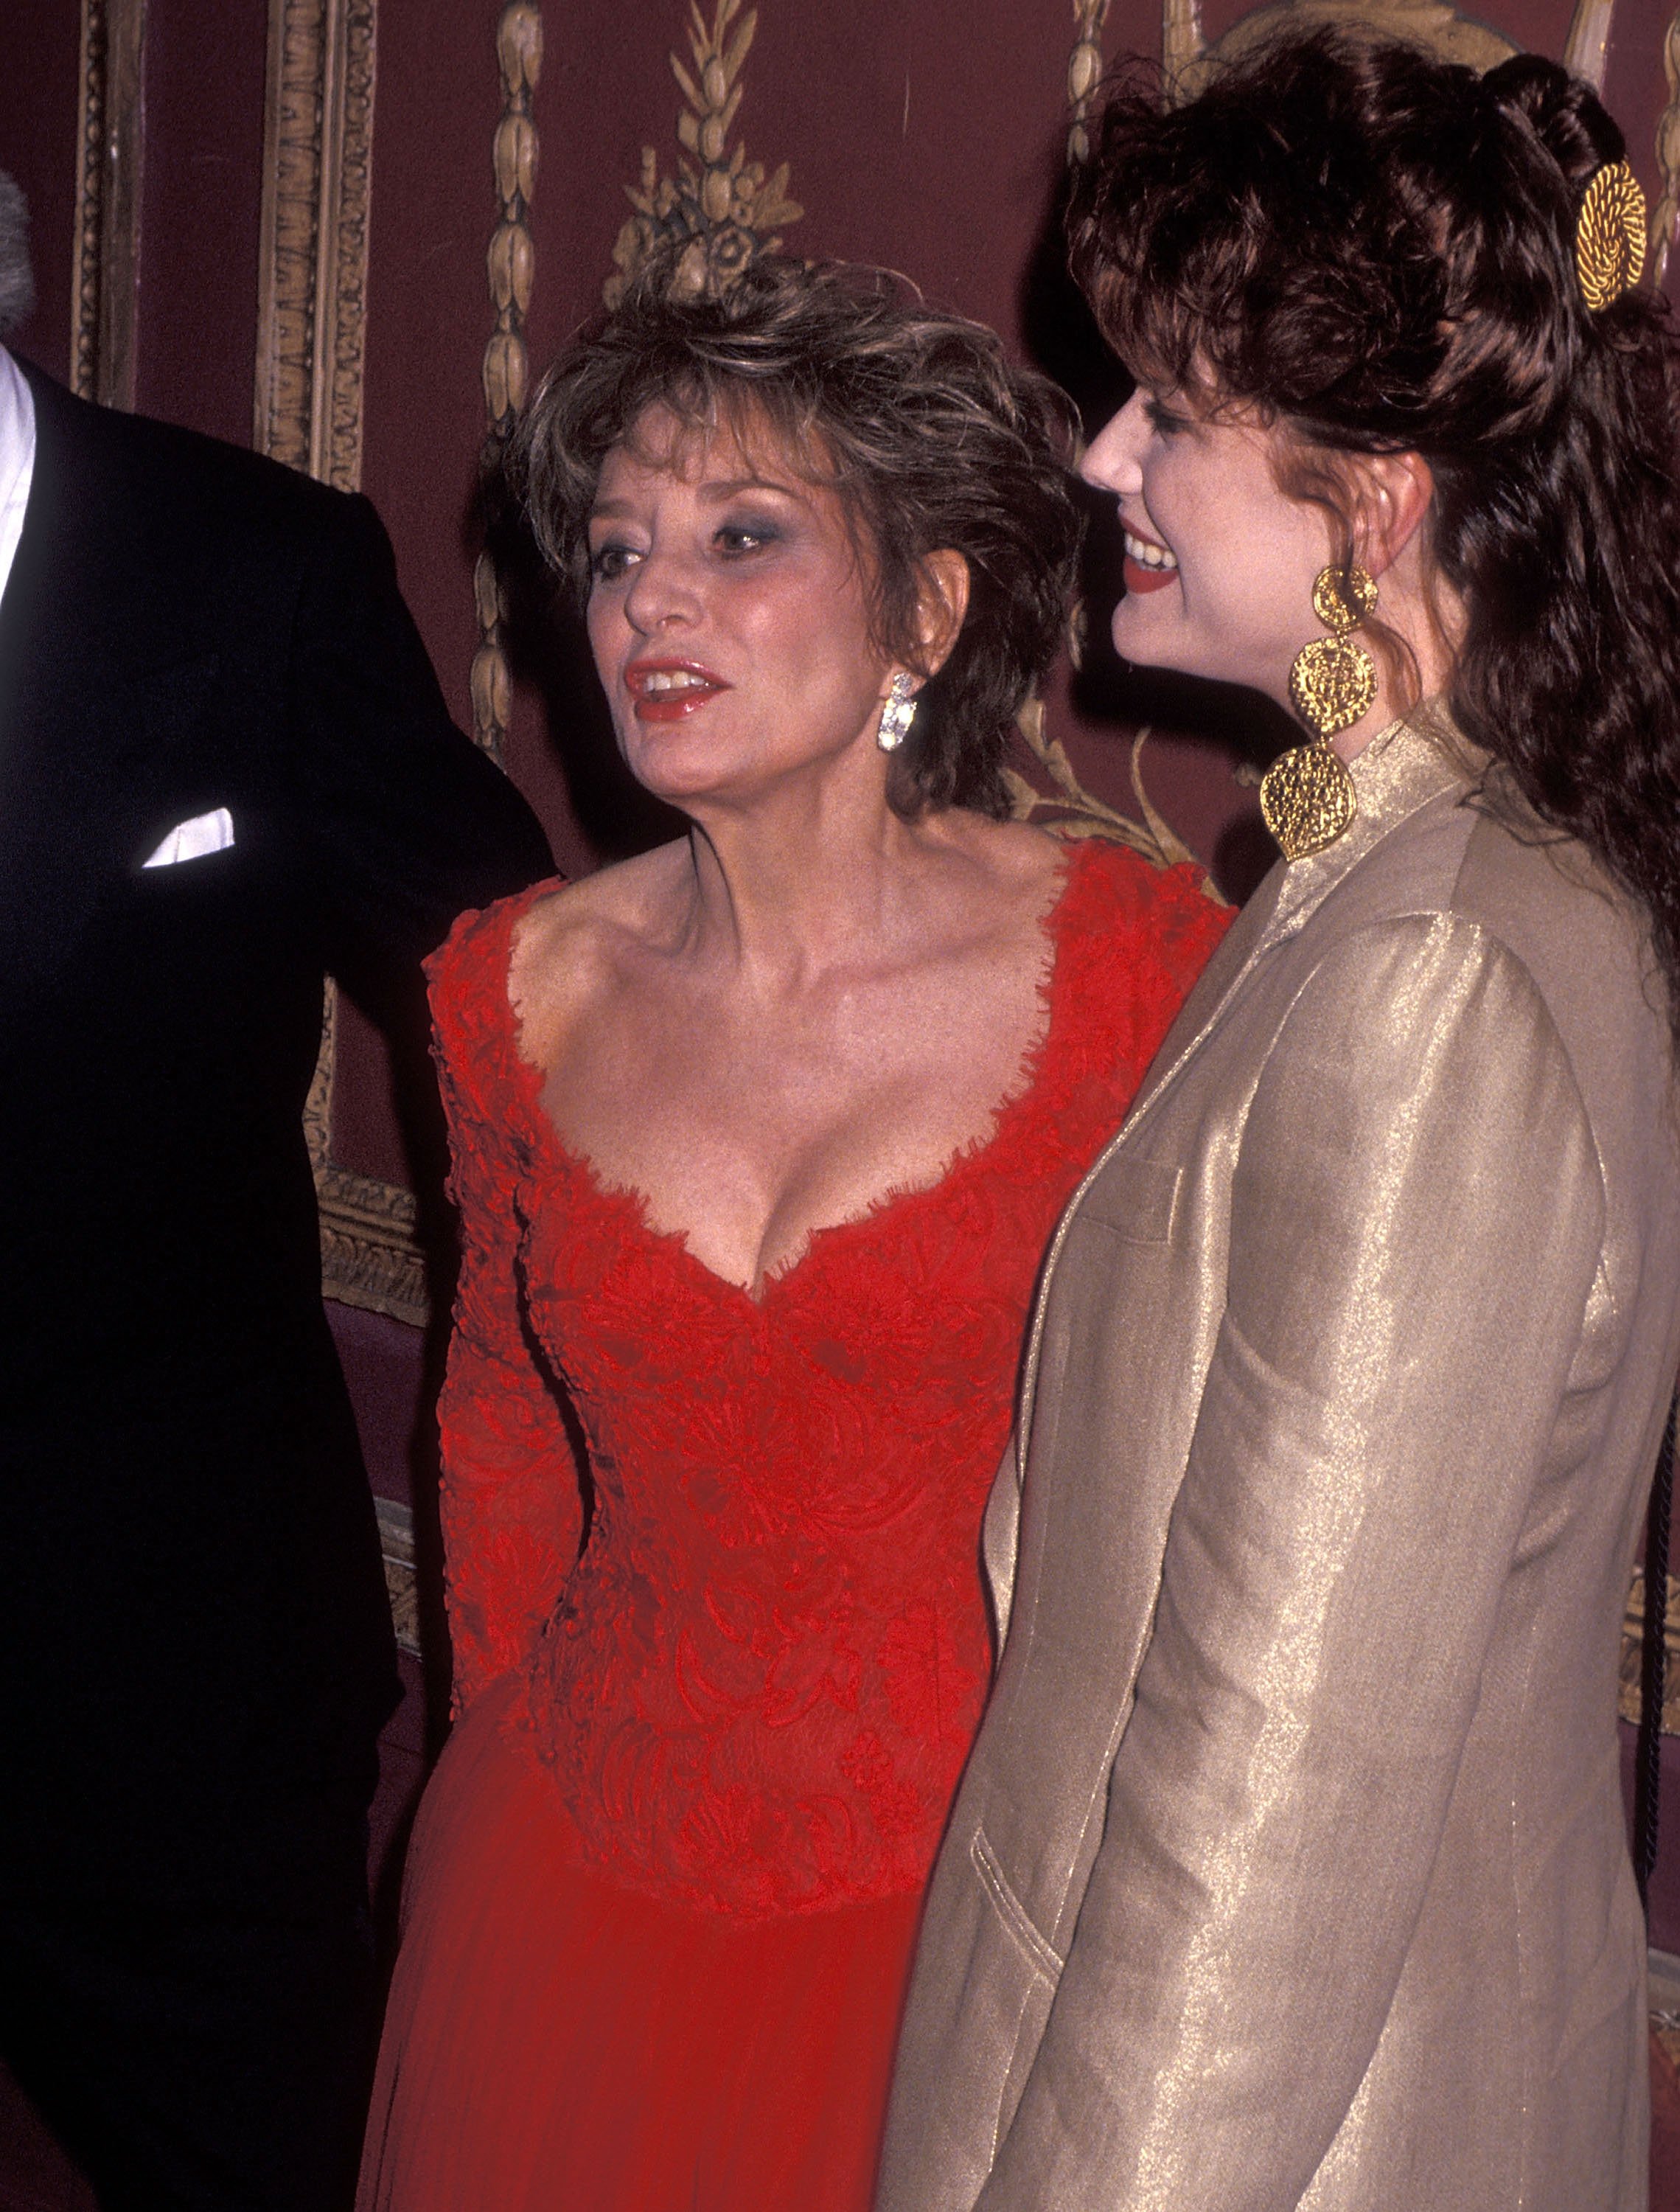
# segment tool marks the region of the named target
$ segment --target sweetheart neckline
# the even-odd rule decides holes
[[[773,1295],[798,1279],[817,1251],[846,1233],[877,1227],[887,1214],[931,1199],[994,1153],[1015,1115],[1034,1098],[1056,1024],[1056,993],[1064,969],[1064,918],[1089,848],[1076,844],[1062,861],[1059,883],[1037,924],[1046,950],[1035,990],[1043,1018],[1022,1054],[1015,1077],[990,1113],[990,1126],[954,1149],[929,1182],[888,1187],[858,1212],[814,1226],[787,1263],[761,1276],[758,1291],[713,1268],[694,1251],[687,1229],[661,1229],[652,1222],[649,1194],[638,1184],[610,1182],[589,1155],[567,1143],[541,1102],[544,1068],[519,1052],[519,1024],[505,983],[509,978],[513,934],[529,906],[552,888],[552,879],[508,902],[504,932],[504,1037],[519,1098],[543,1145],[602,1201],[622,1206],[647,1242],[673,1249],[724,1296],[742,1299],[758,1315],[767,1310]]]

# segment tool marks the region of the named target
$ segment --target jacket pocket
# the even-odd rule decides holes
[[[1058,1982],[1064,1960],[1039,1930],[1013,1891],[983,1828],[977,1827],[970,1848],[970,1858],[1000,1920],[1035,1972],[1052,1987]]]
[[[1016,1896],[982,1829],[977,1828],[970,1849],[970,1861],[990,1905],[993,1922],[1016,1963],[1014,2032],[1000,2076],[991,2155],[992,2163],[1012,2122],[1043,2036],[1064,1961],[1038,1929]]]
[[[1159,1245],[1169,1242],[1179,1211],[1185,1170],[1171,1162],[1121,1151],[1116,1153],[1104,1167],[1078,1208],[1077,1221],[1098,1224],[1125,1242]]]

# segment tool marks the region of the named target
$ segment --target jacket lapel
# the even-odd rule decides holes
[[[1467,789],[1486,763],[1486,757],[1472,751],[1434,702],[1378,735],[1352,764],[1362,811],[1338,842],[1307,860],[1276,864],[1252,896],[1190,994],[1147,1073],[1123,1125],[1094,1161],[1063,1212],[1042,1269],[1023,1362],[1018,1424],[1019,1463],[1024,1471],[1029,1447],[1039,1364],[1051,1286],[1067,1231],[1084,1198],[1118,1150],[1126,1145],[1240,993],[1253,969],[1277,944],[1297,932],[1331,890],[1374,848],[1428,800],[1456,784]]]

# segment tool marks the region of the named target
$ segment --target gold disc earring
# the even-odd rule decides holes
[[[1288,860],[1294,861],[1325,849],[1343,834],[1358,815],[1357,797],[1352,776],[1328,740],[1362,719],[1374,702],[1377,689],[1376,668],[1366,647],[1349,635],[1375,610],[1377,585],[1367,571],[1356,564],[1344,570],[1332,564],[1320,570],[1313,586],[1313,610],[1331,635],[1311,642],[1298,653],[1291,667],[1289,689],[1296,712],[1314,734],[1310,743],[1282,754],[1262,779],[1260,795],[1264,820]]]

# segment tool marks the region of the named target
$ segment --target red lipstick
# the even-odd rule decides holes
[[[1123,560],[1122,571],[1127,595],[1132,596],[1149,593],[1165,588],[1177,580],[1177,571],[1174,569],[1147,568],[1127,555]]]
[[[693,714],[720,693],[733,687],[700,664],[686,659],[662,658],[637,659],[624,668],[622,679],[634,701],[636,718],[645,723],[676,722]]]

